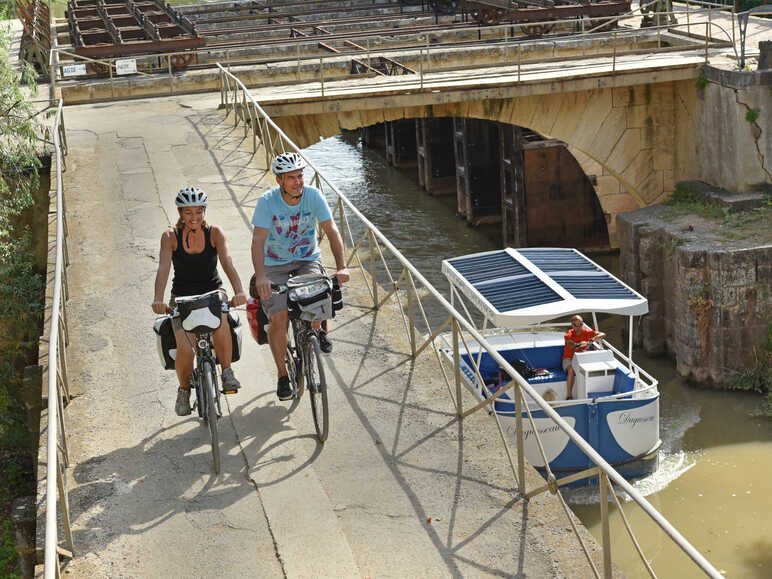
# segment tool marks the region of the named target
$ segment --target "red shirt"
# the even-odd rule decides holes
[[[572,328],[565,333],[564,337],[566,341],[566,346],[565,344],[562,359],[572,358],[575,352],[567,343],[570,340],[577,344],[584,341],[589,341],[599,333],[591,329],[583,328],[578,331]]]

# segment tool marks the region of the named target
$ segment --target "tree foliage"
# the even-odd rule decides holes
[[[38,186],[39,150],[41,127],[27,94],[34,94],[34,74],[29,67],[19,70],[14,69],[9,60],[10,35],[8,28],[0,23],[0,302],[3,306],[0,310],[0,448],[17,446],[21,435],[26,432],[26,415],[19,396],[24,365],[36,362],[36,344],[40,331],[44,282],[44,276],[35,267],[30,228],[26,223],[33,208],[34,194]]]

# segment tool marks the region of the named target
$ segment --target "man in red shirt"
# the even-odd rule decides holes
[[[567,375],[567,399],[573,399],[573,387],[575,379],[575,373],[572,366],[572,362],[575,352],[586,350],[593,341],[598,341],[605,337],[605,333],[599,332],[584,326],[583,318],[579,315],[574,315],[571,322],[572,327],[569,331],[565,333],[565,345],[562,360],[562,366]]]

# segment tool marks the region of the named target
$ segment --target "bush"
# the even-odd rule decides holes
[[[18,569],[18,560],[14,545],[13,534],[10,520],[4,520],[0,529],[0,576],[10,579],[18,579],[17,571]]]

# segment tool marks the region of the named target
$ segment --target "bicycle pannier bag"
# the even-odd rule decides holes
[[[287,282],[288,308],[292,317],[308,321],[318,321],[332,318],[334,314],[332,303],[332,283],[328,278],[313,274],[291,277]]]
[[[242,350],[242,329],[240,317],[236,310],[232,309],[228,311],[228,321],[232,342],[232,362],[236,362],[240,359]]]
[[[267,333],[265,328],[268,323],[268,319],[261,305],[259,298],[250,297],[247,302],[246,311],[247,309],[247,317],[251,333],[256,342],[261,345],[268,343]]]
[[[156,317],[153,328],[157,337],[157,347],[162,367],[167,370],[172,370],[175,368],[176,350],[176,343],[170,314]]]
[[[183,330],[197,334],[202,334],[215,331],[220,327],[221,321],[222,309],[221,294],[219,290],[215,290],[200,296],[186,297],[179,297],[175,299]]]
[[[341,310],[343,306],[342,292],[339,284],[337,278],[333,277],[332,280],[332,301],[333,317],[335,317],[335,312]]]

